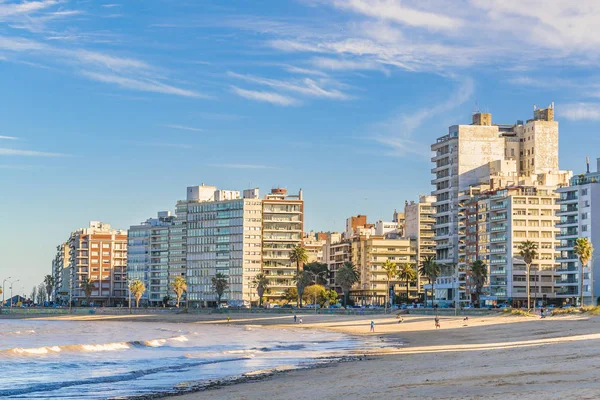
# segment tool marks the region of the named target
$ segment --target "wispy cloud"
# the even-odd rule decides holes
[[[18,140],[18,138],[17,137],[9,136],[1,136],[0,134],[0,140]]]
[[[221,168],[236,169],[274,169],[275,167],[263,165],[247,164],[210,164],[209,166]]]
[[[333,71],[358,70],[379,70],[389,74],[389,72],[384,68],[382,64],[374,61],[366,60],[359,61],[355,60],[334,59],[330,58],[317,57],[312,59],[311,62],[314,66],[324,69],[327,69]]]
[[[600,120],[600,103],[573,103],[569,104],[562,104],[557,107],[557,114],[563,118],[576,121],[585,120],[595,121]]]
[[[285,65],[284,67],[287,71],[291,73],[295,73],[305,75],[310,75],[323,76],[323,77],[327,76],[327,74],[321,71],[313,69],[302,68],[294,66],[289,65]]]
[[[151,92],[174,95],[195,98],[205,98],[208,97],[197,92],[172,86],[155,80],[147,79],[143,80],[125,77],[117,75],[99,73],[87,71],[82,71],[81,74],[90,79],[106,83],[112,83],[124,88],[133,90]]]
[[[228,76],[254,83],[271,87],[283,90],[290,91],[309,96],[333,99],[344,100],[351,98],[348,95],[336,89],[326,89],[322,87],[315,81],[309,78],[305,78],[299,82],[290,82],[279,80],[239,74],[232,72],[228,72]]]
[[[231,90],[237,95],[244,98],[248,99],[262,102],[266,102],[277,105],[282,106],[296,106],[302,103],[296,99],[276,93],[270,92],[256,91],[243,89],[235,86],[231,86]]]
[[[131,143],[137,146],[144,147],[170,148],[181,149],[190,149],[194,146],[187,144],[178,143],[164,142],[147,142],[133,141]]]
[[[122,5],[120,4],[113,3],[111,4],[105,4],[101,5],[101,7],[108,8],[120,7]]]
[[[48,8],[59,4],[59,0],[43,0],[41,1],[32,1],[17,3],[0,3],[0,18],[18,15],[23,15],[28,14]]]
[[[377,132],[372,138],[375,141],[390,148],[391,152],[388,155],[400,156],[412,153],[428,157],[430,152],[428,143],[422,143],[414,139],[414,134],[423,123],[428,119],[449,111],[468,101],[471,97],[474,91],[474,83],[472,79],[468,78],[459,81],[459,87],[455,94],[449,99],[432,106],[408,113],[404,112],[382,123],[377,123],[373,130]]]
[[[204,130],[203,129],[187,126],[183,125],[171,124],[162,124],[164,125],[159,125],[166,128],[190,131],[197,132],[201,132]]]
[[[0,156],[14,156],[37,157],[72,157],[67,154],[57,153],[45,152],[25,150],[21,150],[4,148],[0,148]]]

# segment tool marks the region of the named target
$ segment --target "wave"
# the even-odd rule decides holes
[[[171,338],[154,339],[145,341],[115,342],[100,344],[83,344],[65,345],[45,346],[34,348],[14,348],[0,351],[0,353],[10,353],[18,355],[44,355],[65,352],[105,352],[125,350],[129,349],[133,347],[138,348],[153,348],[165,346],[169,342],[185,342],[189,340],[184,335]]]
[[[29,387],[0,390],[0,397],[9,396],[16,396],[39,392],[48,392],[58,390],[63,388],[70,387],[102,383],[109,383],[129,381],[137,379],[144,376],[162,372],[175,372],[198,366],[237,361],[247,360],[246,356],[239,358],[230,358],[226,359],[197,362],[189,362],[182,364],[152,368],[143,370],[139,370],[122,373],[114,375],[97,377],[79,380],[59,382],[45,383],[37,384]]]
[[[17,335],[30,334],[34,334],[37,332],[34,330],[24,330],[22,331],[3,332],[0,334],[5,335]]]

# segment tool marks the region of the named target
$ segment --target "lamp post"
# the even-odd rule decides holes
[[[18,279],[14,281],[9,281],[10,285],[11,285],[10,288],[11,292],[10,307],[10,308],[12,312],[13,304],[13,287],[14,283],[19,282],[19,279]]]
[[[2,289],[2,304],[0,308],[1,309],[3,309],[5,304],[5,282],[12,278],[10,277],[7,278],[3,280]]]
[[[315,286],[317,283],[317,279],[320,275],[329,273],[329,271],[323,271],[319,273],[316,274],[310,271],[304,271],[307,272],[314,278]],[[316,294],[316,292],[315,291],[314,298],[314,304],[315,314],[317,314]]]
[[[127,279],[128,291],[128,302],[129,314],[133,313],[132,312],[131,307],[131,280],[129,279]]]

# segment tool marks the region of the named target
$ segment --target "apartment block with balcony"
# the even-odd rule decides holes
[[[290,195],[285,188],[274,188],[262,201],[262,269],[269,281],[269,291],[265,296],[267,300],[274,301],[281,299],[286,290],[295,287],[296,264],[289,261],[293,247],[302,245],[304,224],[304,203],[301,189],[297,195]]]
[[[255,291],[252,285],[254,278],[261,268],[262,203],[258,196],[258,189],[245,190],[243,198],[238,191],[217,190],[214,186],[188,187],[186,235],[186,274],[188,286],[188,301],[191,307],[210,306],[215,305],[218,299],[212,285],[212,279],[219,273],[227,276],[229,287],[221,300],[232,305],[241,305],[251,300]]]
[[[153,306],[159,306],[163,303],[163,299],[168,296],[173,297],[170,288],[169,254],[171,250],[170,231],[174,226],[176,217],[166,210],[158,213],[157,218],[151,218],[139,225],[131,226],[128,232],[128,252],[127,275],[129,281],[138,280],[143,281],[147,291],[142,295],[141,303]]]
[[[97,221],[92,221],[88,228],[84,228],[71,233],[68,243],[70,251],[70,265],[72,284],[72,300],[79,305],[87,305],[87,299],[81,286],[84,280],[88,279],[94,284],[95,288],[91,293],[90,302],[97,306],[113,306],[126,304],[127,296],[127,231],[112,229],[110,225]]]
[[[312,232],[312,231],[306,234],[305,234],[302,242],[302,246],[306,249],[308,257],[308,263],[318,262],[319,263],[326,263],[326,259],[324,257],[324,246],[328,237],[328,233],[324,232]]]
[[[564,298],[574,304],[578,304],[580,286],[579,282],[581,271],[581,265],[573,249],[577,238],[584,237],[590,240],[595,249],[600,249],[600,157],[597,161],[597,172],[589,172],[589,165],[586,173],[577,175],[570,179],[569,185],[565,185],[557,190],[559,197],[558,202],[559,208],[557,213],[559,220],[557,221],[558,235],[559,266],[557,270],[557,296]],[[593,257],[588,267],[584,269],[583,291],[585,304],[593,304],[591,282],[593,281],[594,296],[596,300],[600,294],[600,257]]]
[[[458,222],[459,194],[465,191],[471,186],[490,183],[496,175],[501,175],[504,179],[496,179],[498,187],[508,186],[515,183],[521,176],[533,176],[558,170],[558,124],[554,119],[554,104],[545,109],[538,109],[534,106],[533,118],[526,122],[520,121],[511,125],[492,125],[492,115],[488,113],[474,113],[471,125],[456,125],[449,127],[448,134],[437,139],[430,149],[436,153],[432,159],[434,167],[431,171],[435,176],[431,182],[435,187],[431,194],[437,198],[433,204],[436,208],[435,238],[437,259],[440,264],[458,263]]]
[[[421,195],[418,202],[406,202],[404,210],[405,226],[404,232],[406,237],[415,240],[417,244],[416,251],[416,266],[420,265],[424,258],[428,256],[436,256],[436,243],[433,239],[435,235],[434,225],[436,221],[435,217],[436,211],[432,204],[437,200],[433,196]],[[418,274],[418,280],[417,285],[419,294],[424,293],[423,286],[427,280]]]
[[[57,252],[52,262],[52,275],[54,279],[54,292],[51,297],[59,304],[64,305],[68,304],[68,300],[71,281],[70,280],[70,251],[68,241],[57,246]]]

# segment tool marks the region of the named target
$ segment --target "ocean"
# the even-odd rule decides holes
[[[359,349],[378,348],[383,346],[376,337],[361,338],[333,332],[301,329],[277,329],[255,326],[220,325],[210,324],[109,321],[76,321],[0,320],[0,398],[18,399],[106,399],[156,393],[167,393],[177,388],[185,388],[202,381],[283,367],[299,367],[317,362],[320,358],[342,356]]]

